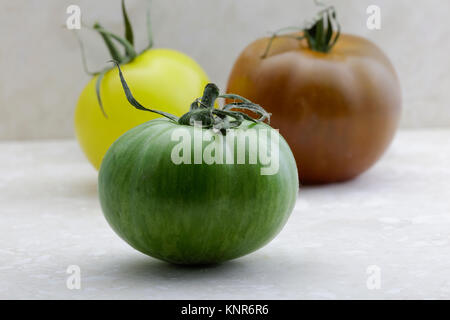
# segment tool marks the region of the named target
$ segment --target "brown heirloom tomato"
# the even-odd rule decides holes
[[[310,42],[304,36],[303,32],[280,37],[259,39],[248,46],[238,58],[232,70],[228,84],[228,91],[248,98],[272,113],[271,124],[274,128],[278,128],[289,144],[297,161],[300,181],[304,184],[317,184],[344,181],[355,177],[368,169],[379,159],[390,143],[397,128],[401,112],[401,89],[395,70],[386,56],[375,44],[361,37],[341,34],[335,45],[326,52],[321,52],[311,49]],[[270,50],[266,51],[271,40]]]

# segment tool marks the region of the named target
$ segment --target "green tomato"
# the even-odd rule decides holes
[[[279,233],[293,210],[298,193],[298,178],[295,160],[288,145],[278,132],[266,124],[244,121],[237,128],[229,129],[226,137],[210,128],[201,130],[210,140],[196,145],[194,140],[196,128],[165,119],[156,119],[135,127],[116,140],[106,154],[99,173],[99,193],[102,209],[107,220],[116,233],[134,248],[152,257],[176,264],[208,264],[221,262],[248,254],[265,245]],[[246,162],[238,165],[238,140],[245,141],[248,130],[265,131],[278,139],[278,170],[272,174],[262,174],[267,167],[260,160],[255,164],[249,160],[255,155],[254,143],[245,143]],[[225,152],[233,150],[233,161],[215,159],[214,163],[208,160],[207,153],[215,157],[221,149]],[[181,128],[188,133],[187,149],[179,149],[180,140],[173,139]],[[231,135],[236,138],[233,145],[222,142]],[[201,163],[195,164],[195,154],[204,156]],[[266,154],[275,155],[272,149]],[[179,163],[182,157],[187,161]],[[257,135],[258,144],[261,138]]]

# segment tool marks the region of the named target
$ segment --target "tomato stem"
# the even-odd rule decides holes
[[[93,26],[93,29],[99,32],[100,35],[104,41],[107,48],[113,60],[114,59],[120,61],[122,61],[124,58],[121,54],[118,49],[113,42],[109,34],[103,29],[99,23],[95,23]]]
[[[146,48],[141,52],[143,52],[153,47],[153,35],[151,21],[151,9],[150,11],[151,5],[151,0],[148,0],[147,16],[146,18],[147,30],[148,44]]]
[[[98,31],[104,39],[108,39],[104,41],[108,41],[108,43],[112,43],[112,39],[116,41],[123,46],[125,51],[125,56],[119,55],[120,60],[116,60],[116,61],[120,61],[122,63],[127,63],[135,58],[137,55],[133,45],[127,40],[117,35],[106,30],[97,23],[97,24],[94,25],[94,30]]]
[[[103,40],[107,48],[112,59],[120,64],[125,64],[130,62],[135,59],[138,55],[134,46],[134,35],[131,23],[125,5],[125,0],[121,0],[121,6],[125,32],[123,38],[113,33],[108,31],[97,22],[92,27],[88,27],[84,24],[82,25],[99,33]],[[76,34],[80,46],[82,57],[83,67],[87,73],[94,76],[98,75],[95,88],[99,107],[105,118],[107,118],[107,115],[104,109],[102,102],[100,90],[104,75],[112,68],[108,68],[95,72],[89,72],[87,66],[84,48],[81,40],[77,32]],[[150,21],[150,0],[148,0],[147,19],[147,30],[149,42],[147,46],[140,54],[153,47],[153,39]],[[123,50],[123,54],[116,45],[119,44]]]
[[[197,126],[204,128],[212,128],[218,130],[225,136],[226,130],[239,127],[244,120],[255,122],[260,122],[269,121],[271,114],[267,112],[260,106],[243,97],[233,94],[228,94],[220,95],[217,85],[210,83],[206,85],[202,97],[197,99],[192,103],[189,111],[179,118],[174,115],[165,112],[147,108],[138,102],[133,96],[124,77],[118,61],[110,60],[117,66],[122,86],[129,103],[137,109],[155,113],[165,117],[182,125]],[[215,102],[218,98],[225,99],[232,99],[232,102],[219,108],[215,108]],[[260,116],[256,120],[243,112],[238,110],[248,110]]]
[[[122,14],[124,22],[125,28],[125,39],[132,45],[134,45],[134,37],[133,33],[132,26],[129,20],[125,5],[125,1],[123,0],[121,2]]]
[[[340,24],[339,24],[334,6],[328,6],[318,12],[316,16],[310,23],[303,27],[288,27],[280,29],[274,32],[269,40],[266,48],[261,58],[263,59],[267,57],[274,40],[278,37],[289,37],[298,40],[306,39],[309,48],[314,51],[325,53],[330,52],[339,38],[341,30]],[[300,32],[300,35],[290,34],[279,34],[287,31],[296,31]],[[317,6],[322,4],[316,1]]]
[[[104,115],[105,118],[109,118],[108,117],[104,109],[101,97],[101,86],[103,78],[105,74],[108,70],[103,70],[105,71],[100,72],[97,79],[96,84],[96,94],[99,105],[103,115]]]
[[[199,107],[207,108],[211,109],[214,108],[214,104],[219,95],[219,89],[215,84],[211,83],[208,83],[205,88],[203,95],[201,99],[201,106]]]
[[[120,63],[117,61],[112,60],[109,62],[111,62],[115,63],[119,71],[119,74],[122,86],[125,92],[127,99],[135,108],[140,110],[147,111],[159,114],[174,121],[178,121],[178,117],[166,112],[150,109],[147,108],[141,105],[133,96],[123,76],[122,72],[120,68]]]

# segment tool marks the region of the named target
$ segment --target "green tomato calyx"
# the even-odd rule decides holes
[[[306,39],[308,46],[311,50],[323,53],[328,53],[333,48],[340,36],[341,28],[337,18],[336,11],[334,6],[326,6],[324,9],[320,10],[314,18],[303,27],[285,27],[274,32],[269,40],[265,51],[261,57],[263,59],[267,57],[273,42],[278,37],[292,38],[300,41]],[[300,35],[292,34],[281,34],[284,32],[292,32],[295,31],[300,32]],[[316,5],[323,6],[323,4],[317,0],[315,0]]]
[[[204,92],[202,97],[197,99],[192,103],[188,112],[180,117],[162,111],[146,108],[135,99],[124,77],[118,61],[110,60],[117,66],[121,83],[128,101],[133,106],[137,109],[155,113],[165,117],[181,125],[198,126],[207,129],[216,129],[225,135],[227,129],[237,128],[246,120],[253,122],[262,122],[267,121],[269,124],[271,114],[258,105],[245,98],[235,94],[221,94],[217,85],[210,83],[205,86]],[[215,101],[219,98],[233,101],[218,108],[215,108]],[[260,117],[256,118],[251,117],[246,113],[236,110],[241,110],[250,111]]]

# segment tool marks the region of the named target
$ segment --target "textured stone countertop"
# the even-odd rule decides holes
[[[266,247],[248,256],[213,267],[189,268],[170,265],[148,257],[134,250],[115,235],[102,215],[97,196],[97,173],[85,160],[75,141],[57,141],[0,143],[0,298],[65,299],[129,299],[347,299],[351,298],[376,299],[450,298],[450,130],[400,131],[392,146],[380,162],[368,172],[352,182],[324,187],[302,187],[294,212],[283,231]],[[81,271],[81,289],[67,289],[67,267],[78,265]]]

